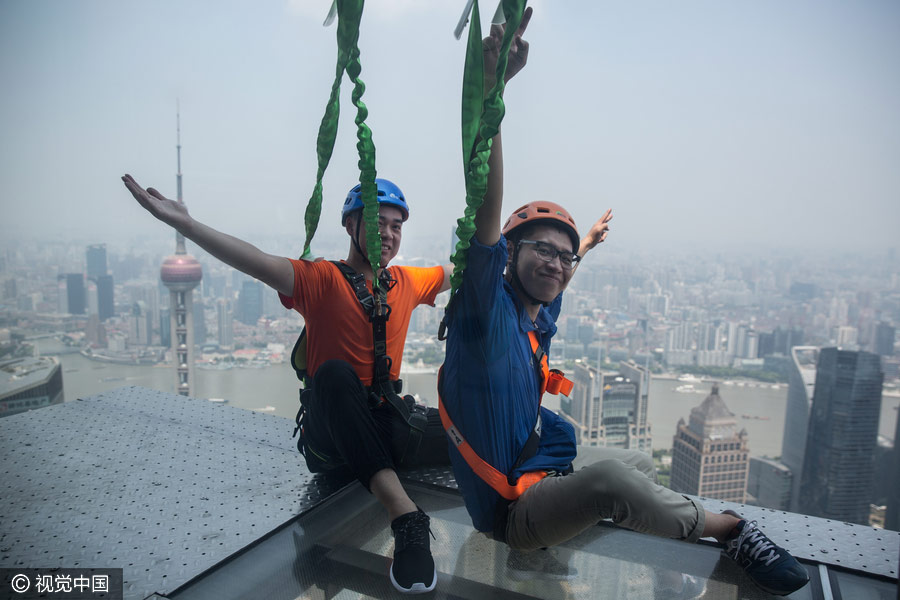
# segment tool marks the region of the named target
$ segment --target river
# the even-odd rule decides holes
[[[296,414],[298,381],[287,363],[255,369],[206,370],[196,369],[193,396],[201,398],[225,398],[231,406],[267,412],[292,419]],[[753,387],[749,383],[742,387],[735,385],[720,385],[720,396],[737,419],[738,425],[747,429],[751,456],[780,456],[787,391],[786,384],[777,389],[766,386]],[[144,366],[116,365],[92,361],[78,354],[64,354],[59,356],[63,369],[64,394],[67,401],[126,386],[139,386],[174,393],[174,374],[171,366]],[[709,392],[710,383],[695,383],[697,393],[679,393],[674,390],[681,383],[674,380],[652,379],[647,418],[653,427],[653,449],[670,449],[678,420],[683,417],[688,422],[691,408],[700,404]],[[436,406],[436,373],[405,373],[406,392],[417,393],[422,401],[430,406]],[[900,396],[883,396],[879,434],[893,440]],[[559,406],[558,396],[545,396],[544,405],[556,411]]]

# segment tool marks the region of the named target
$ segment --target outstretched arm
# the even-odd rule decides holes
[[[581,240],[579,249],[577,255],[583,258],[587,252],[605,240],[609,230],[609,223],[612,219],[611,209],[608,209],[604,215],[595,223],[585,237]]]
[[[492,246],[499,240],[502,215],[503,181],[503,167],[501,134],[499,132],[492,140],[492,149],[488,163],[489,167],[488,182],[484,202],[475,215],[476,238],[481,244]],[[511,45],[508,57],[508,63],[505,78],[507,82],[526,65],[529,45],[522,37],[529,23],[533,10],[529,6],[524,12],[522,20]],[[486,93],[494,86],[497,60],[505,26],[492,25],[490,35],[483,40],[484,64],[484,88]]]
[[[215,257],[238,270],[259,280],[281,293],[289,297],[293,296],[294,280],[294,270],[288,259],[263,252],[251,244],[229,235],[218,231],[192,218],[183,204],[167,199],[154,188],[142,189],[131,176],[126,174],[122,179],[126,187],[142,207],[159,220],[169,225]]]

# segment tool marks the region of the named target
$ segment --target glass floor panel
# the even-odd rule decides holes
[[[657,538],[606,525],[595,526],[562,546],[513,557],[508,547],[475,531],[458,493],[415,485],[406,485],[412,499],[431,516],[432,550],[438,572],[437,589],[424,598],[573,600],[603,598],[645,599],[694,597],[712,599],[756,599],[773,597],[757,589],[734,563],[721,555],[718,547],[705,543],[693,544]],[[306,599],[374,599],[407,597],[395,591],[387,577],[394,545],[386,513],[359,484],[352,485],[283,528],[208,571],[168,596],[174,600],[224,600],[229,598]],[[788,597],[797,599],[842,598],[866,598],[896,597],[896,583],[856,575],[831,572],[823,589],[818,565],[806,565],[811,577],[810,584]],[[678,593],[686,579],[693,593],[687,596]]]

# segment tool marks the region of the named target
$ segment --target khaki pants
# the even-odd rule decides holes
[[[574,537],[604,519],[610,519],[624,527],[643,533],[695,542],[701,537],[705,519],[704,509],[696,502],[657,484],[652,457],[643,452],[608,448],[592,449],[596,461],[568,476],[546,478],[531,487],[516,501],[510,504],[506,535],[509,546],[516,549],[527,550],[556,545]]]

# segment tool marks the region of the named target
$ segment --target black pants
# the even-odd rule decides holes
[[[317,453],[333,461],[338,460],[346,464],[358,480],[368,489],[372,475],[385,468],[396,469],[401,447],[405,447],[405,438],[399,439],[408,429],[395,410],[386,403],[377,408],[370,408],[368,393],[350,364],[341,360],[328,360],[318,368],[314,377],[311,397],[305,403],[307,412],[305,432],[308,444]],[[437,409],[428,408],[427,425],[418,452],[412,461],[408,460],[403,466],[450,465],[448,443]]]

